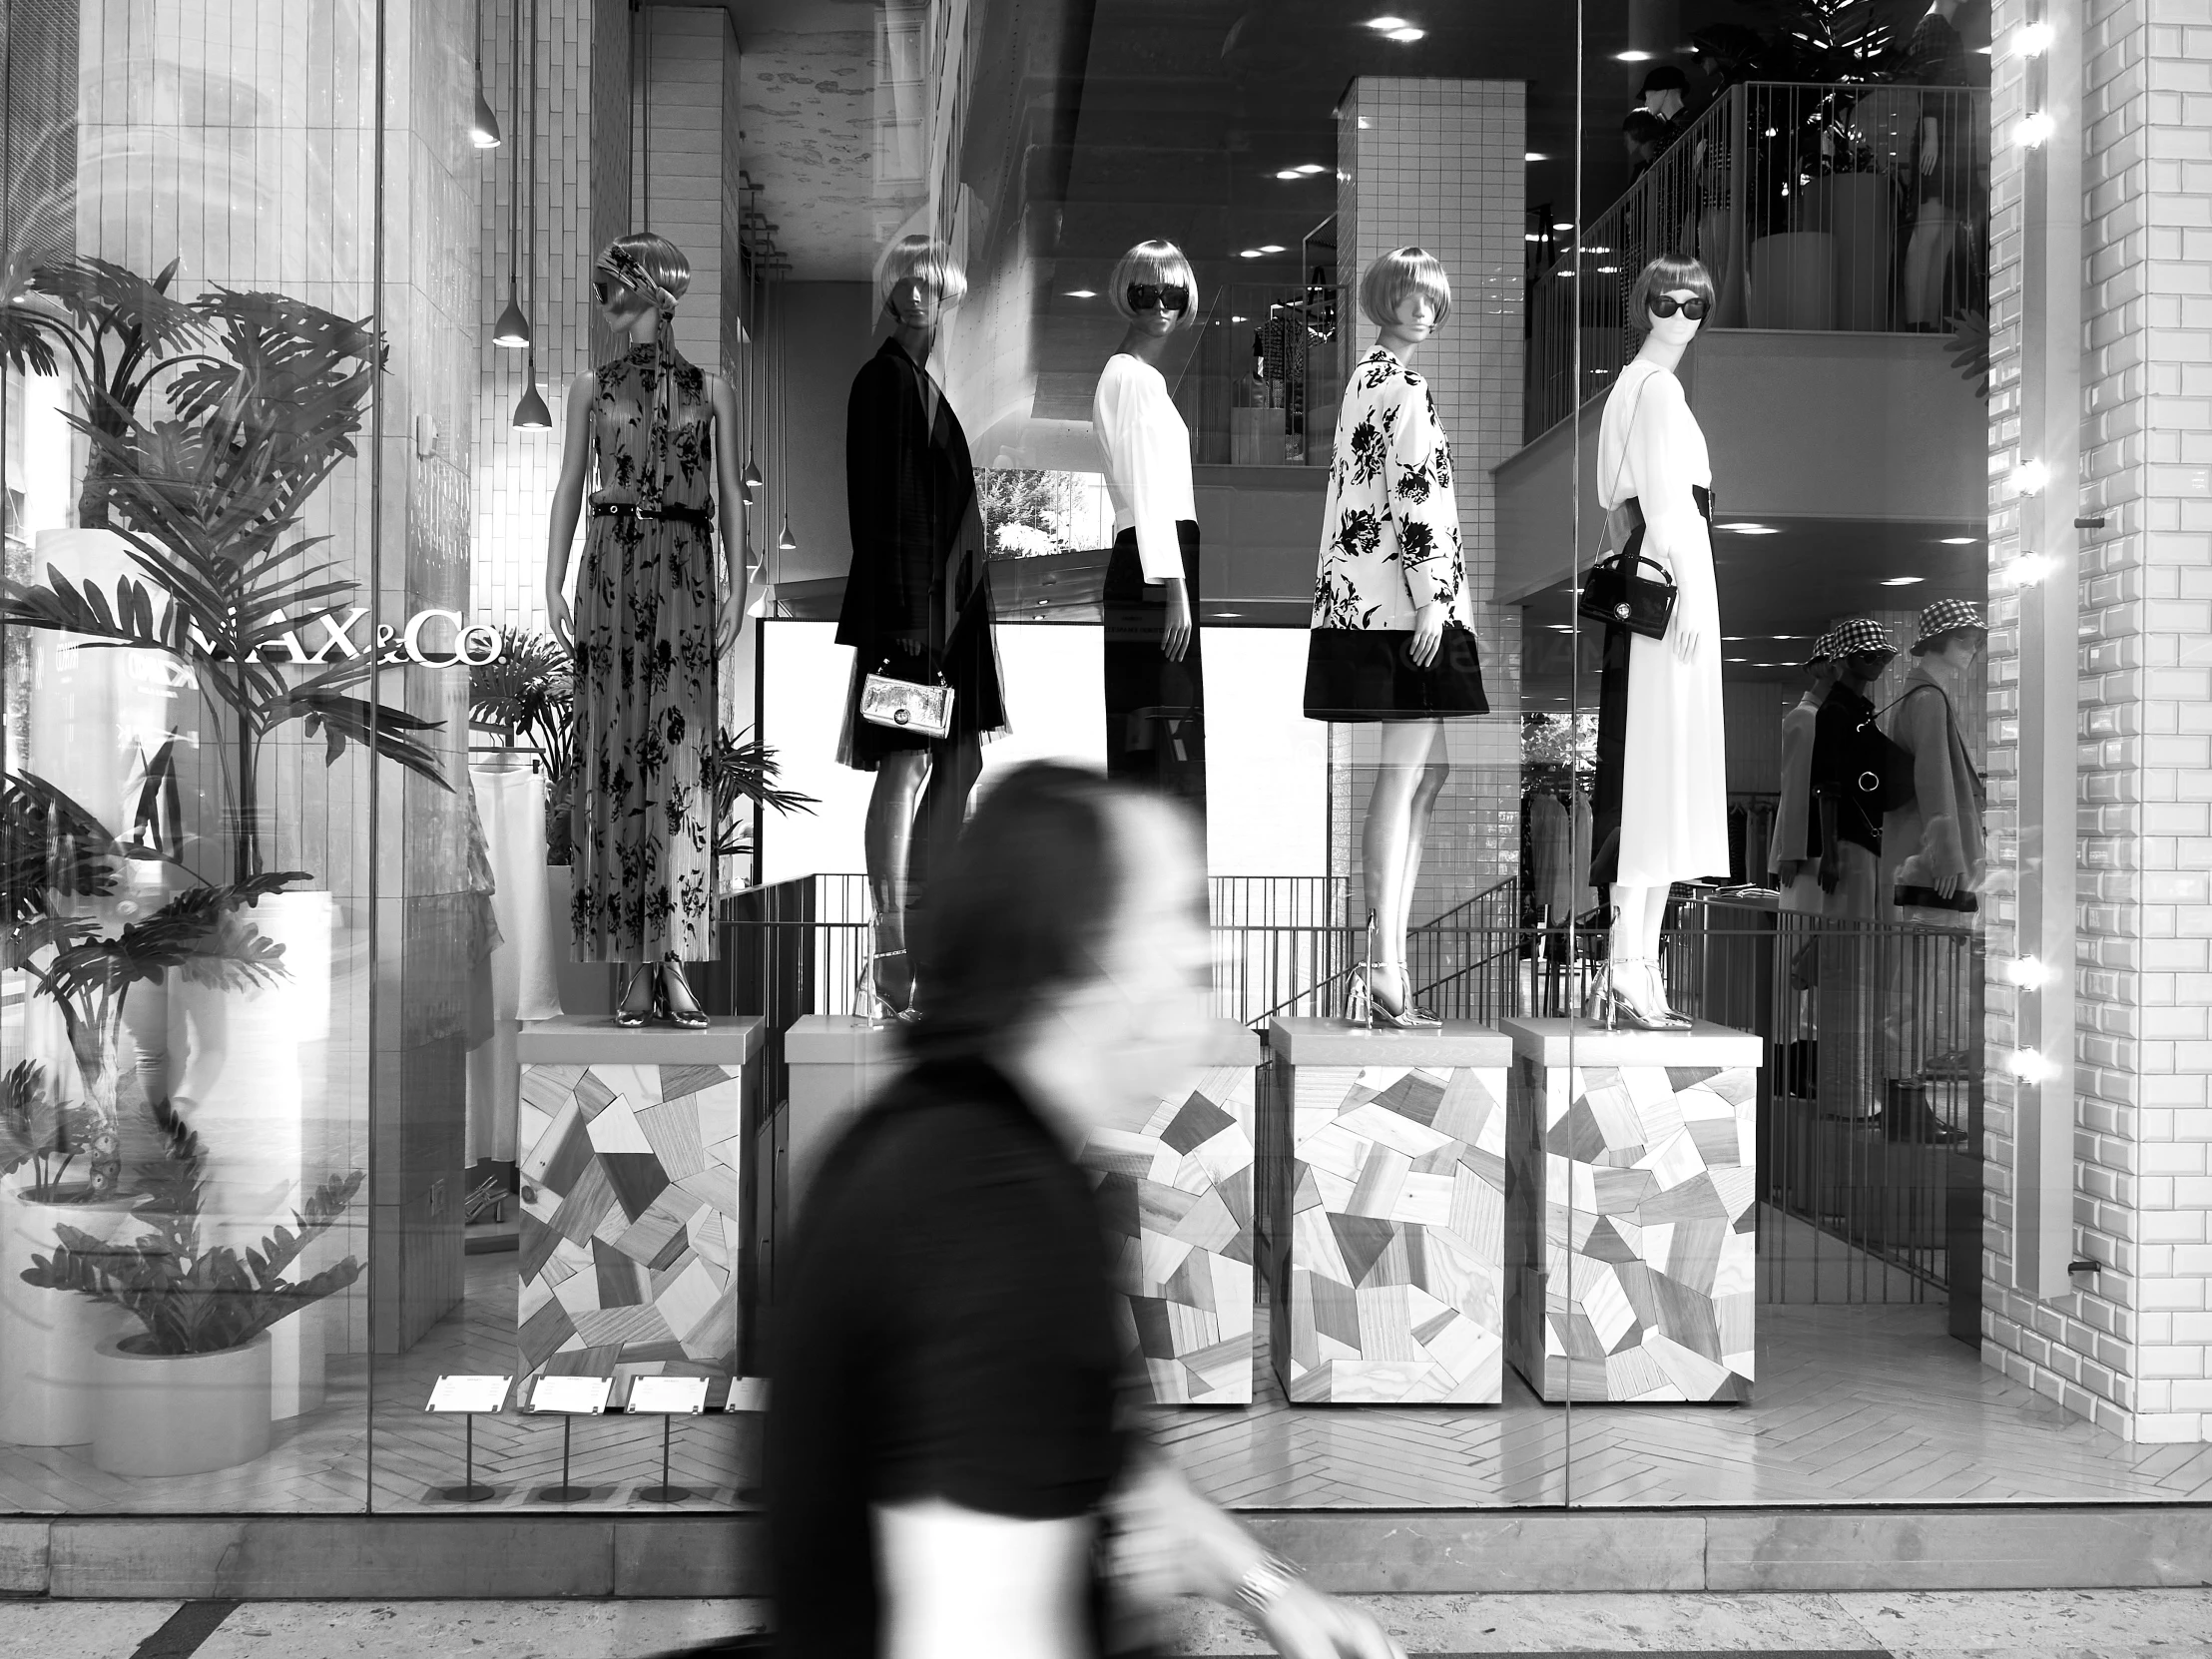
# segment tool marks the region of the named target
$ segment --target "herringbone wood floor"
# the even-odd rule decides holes
[[[1484,1507],[1525,1504],[1664,1505],[2212,1500],[2212,1446],[2130,1446],[1998,1376],[1945,1334],[1941,1303],[1868,1306],[1770,1305],[1761,1308],[1756,1400],[1733,1406],[1543,1406],[1508,1370],[1505,1402],[1493,1408],[1291,1407],[1263,1362],[1255,1404],[1245,1409],[1167,1408],[1154,1426],[1205,1491],[1236,1508]],[[0,1448],[0,1511],[223,1513],[453,1509],[430,1493],[461,1478],[462,1423],[420,1411],[438,1374],[512,1370],[513,1259],[469,1258],[469,1300],[407,1355],[374,1366],[359,1361],[333,1362],[328,1404],[252,1465],[208,1475],[126,1480],[93,1469],[85,1449]],[[719,1413],[676,1421],[673,1479],[703,1492],[686,1509],[747,1507],[758,1474],[760,1417]],[[659,1422],[611,1415],[577,1422],[573,1479],[597,1489],[575,1508],[647,1510],[636,1489],[659,1479]],[[511,1413],[477,1421],[477,1472],[498,1494],[473,1510],[551,1509],[529,1495],[560,1477],[560,1421]],[[1256,1339],[1266,1353],[1266,1309]]]

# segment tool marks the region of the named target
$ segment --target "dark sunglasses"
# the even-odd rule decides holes
[[[1184,283],[1131,282],[1126,289],[1127,299],[1132,310],[1142,312],[1158,308],[1173,314],[1182,314],[1188,310],[1190,302],[1190,288]]]
[[[1708,314],[1711,305],[1704,297],[1696,296],[1683,300],[1678,300],[1671,295],[1662,293],[1653,296],[1648,304],[1650,309],[1657,317],[1666,318],[1674,316],[1678,310],[1692,321],[1702,321]]]

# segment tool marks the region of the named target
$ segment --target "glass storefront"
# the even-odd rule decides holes
[[[1190,8],[936,0],[632,6],[608,0],[3,0],[5,947],[0,963],[0,1513],[734,1512],[757,1504],[767,1316],[827,1077],[927,1002],[901,955],[926,848],[1014,765],[1069,758],[1163,790],[1203,816],[1213,888],[1220,1050],[1146,1132],[1087,1155],[1125,1230],[1130,1355],[1198,1483],[1253,1510],[2187,1501],[2212,1491],[2212,1111],[2205,1092],[2205,518],[2194,178],[2153,85],[2186,46],[2134,21],[2126,70],[2096,69],[2078,9],[1960,0]],[[682,869],[634,835],[682,820]]]

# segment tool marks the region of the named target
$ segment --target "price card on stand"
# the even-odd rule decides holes
[[[492,1414],[503,1409],[512,1378],[503,1376],[444,1376],[437,1379],[425,1409],[432,1412],[475,1414]]]
[[[529,1410],[533,1412],[577,1414],[599,1414],[606,1410],[612,1387],[612,1379],[604,1377],[576,1376],[546,1376],[538,1379],[531,1391]]]
[[[628,1412],[644,1414],[696,1414],[704,1411],[709,1379],[700,1377],[640,1376],[633,1382],[625,1408]]]

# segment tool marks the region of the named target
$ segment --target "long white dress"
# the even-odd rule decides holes
[[[1712,485],[1707,444],[1673,372],[1639,360],[1623,370],[1606,402],[1598,446],[1599,499],[1607,511],[1629,497],[1637,497],[1647,526],[1641,553],[1671,568],[1679,592],[1667,639],[1631,637],[1617,883],[1635,886],[1664,886],[1674,881],[1727,874],[1730,869],[1719,621],[1710,532],[1691,490]],[[1688,664],[1674,656],[1675,633],[1687,625],[1699,635],[1698,651]]]

